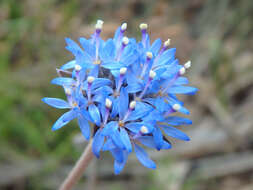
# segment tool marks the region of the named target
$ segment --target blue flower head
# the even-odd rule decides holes
[[[110,151],[114,159],[114,170],[116,174],[120,173],[124,167],[130,153],[135,152],[137,158],[141,164],[148,168],[155,169],[156,165],[149,157],[143,147],[153,148],[158,150],[171,148],[170,137],[186,141],[191,139],[176,127],[180,125],[188,125],[192,123],[189,119],[173,115],[176,111],[185,114],[189,114],[189,111],[184,107],[184,103],[177,98],[176,94],[194,95],[198,89],[188,86],[188,79],[182,75],[192,66],[190,61],[181,66],[178,60],[175,56],[176,48],[170,48],[170,40],[163,42],[159,38],[151,44],[147,30],[147,24],[140,24],[142,38],[139,43],[133,38],[129,38],[124,35],[128,25],[124,22],[116,31],[114,37],[105,41],[101,39],[100,35],[104,21],[98,20],[96,25],[94,34],[88,39],[82,37],[79,39],[80,45],[66,37],[66,49],[74,55],[73,59],[61,67],[58,71],[59,77],[52,80],[52,84],[62,86],[65,91],[67,101],[56,98],[43,98],[42,100],[49,105],[59,109],[67,109],[69,110],[58,119],[53,126],[52,130],[57,130],[76,118],[82,133],[87,140],[91,137],[90,127],[94,132],[92,149],[95,156],[100,157],[100,151]]]

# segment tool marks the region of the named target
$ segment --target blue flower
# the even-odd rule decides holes
[[[77,118],[80,129],[86,139],[89,139],[91,133],[89,124],[93,124],[93,138],[92,151],[96,157],[100,157],[100,151],[109,151],[112,155],[114,159],[114,168],[115,174],[119,174],[123,169],[127,162],[129,154],[134,153],[141,164],[148,168],[155,169],[156,165],[150,158],[143,147],[159,150],[171,148],[170,139],[174,138],[185,141],[190,141],[189,137],[177,128],[179,126],[192,124],[191,120],[180,116],[170,115],[173,113],[179,112],[187,115],[190,113],[182,101],[177,98],[177,94],[193,95],[197,92],[197,88],[188,86],[188,79],[182,75],[191,67],[191,62],[189,61],[183,65],[179,65],[179,60],[175,57],[176,49],[170,47],[170,40],[163,42],[159,38],[151,44],[147,29],[147,24],[142,23],[140,26],[142,37],[141,41],[137,42],[134,38],[126,38],[125,33],[128,24],[124,23],[116,30],[114,37],[105,41],[100,36],[102,29],[103,21],[99,20],[96,25],[94,34],[88,39],[82,37],[79,40],[79,44],[68,38],[65,39],[67,44],[66,49],[74,55],[74,59],[63,65],[58,71],[59,77],[52,80],[52,84],[61,86],[65,91],[67,101],[56,98],[43,98],[42,100],[49,105],[59,109],[69,109],[69,111],[63,114],[55,123],[52,129],[56,130],[67,124],[72,120]]]

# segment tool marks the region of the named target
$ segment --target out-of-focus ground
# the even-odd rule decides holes
[[[137,163],[135,157],[131,157],[122,175],[114,176],[111,156],[104,154],[102,160],[94,161],[90,166],[76,189],[101,189],[105,190],[130,189],[138,189],[153,190],[157,189],[180,190],[253,190],[253,184],[253,42],[253,0],[172,0],[168,1],[136,0],[123,1],[115,0],[0,0],[0,189],[6,190],[41,189],[56,189],[72,167],[85,146],[75,121],[55,133],[51,131],[52,124],[62,112],[48,107],[39,100],[43,97],[64,97],[62,90],[50,84],[50,80],[56,76],[55,68],[70,60],[71,56],[64,48],[65,44],[64,37],[70,37],[76,39],[81,36],[88,37],[93,31],[94,24],[98,18],[105,20],[104,28],[102,34],[104,38],[112,37],[114,30],[125,20],[128,24],[128,30],[127,35],[140,37],[139,23],[144,22],[148,23],[152,41],[159,36],[163,40],[172,39],[172,47],[177,47],[177,55],[182,63],[192,59],[192,67],[187,73],[192,85],[199,88],[198,94],[193,97],[182,97],[186,102],[186,106],[191,112],[190,118],[195,122],[192,126],[184,126],[178,127],[188,133],[192,140],[188,142],[173,141],[173,149],[168,151],[149,152],[159,165],[156,171],[150,171]]]

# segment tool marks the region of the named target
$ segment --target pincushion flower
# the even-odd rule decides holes
[[[100,35],[104,21],[98,20],[96,25],[94,34],[88,39],[83,37],[79,39],[80,45],[69,38],[66,38],[67,48],[74,56],[73,60],[69,61],[57,71],[62,75],[52,80],[53,84],[62,86],[67,97],[67,101],[55,98],[43,98],[42,100],[49,105],[61,109],[70,109],[57,120],[52,129],[57,130],[76,118],[82,133],[87,140],[91,137],[90,127],[93,129],[93,134],[92,150],[95,156],[99,158],[101,151],[110,151],[114,159],[114,170],[116,174],[120,173],[124,167],[130,154],[134,152],[141,164],[148,168],[155,169],[157,165],[149,157],[144,148],[145,147],[159,150],[172,148],[168,137],[174,138],[186,141],[191,140],[188,136],[175,127],[175,126],[192,124],[191,120],[182,117],[171,115],[176,112],[181,112],[183,115],[191,113],[185,108],[184,103],[177,98],[177,94],[194,95],[198,90],[194,87],[186,86],[188,82],[187,78],[183,76],[187,70],[192,65],[190,61],[181,66],[175,55],[176,49],[170,47],[170,40],[163,42],[159,38],[151,44],[147,30],[147,24],[140,24],[142,38],[140,42],[125,36],[125,32],[128,24],[124,23],[116,30],[114,37],[105,41],[101,39]]]

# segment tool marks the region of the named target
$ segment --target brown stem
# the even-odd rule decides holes
[[[59,190],[71,190],[73,187],[81,177],[83,174],[84,170],[85,170],[92,159],[94,157],[92,151],[92,139],[86,147],[83,153],[79,159],[74,167],[68,175],[67,177],[60,187]]]

